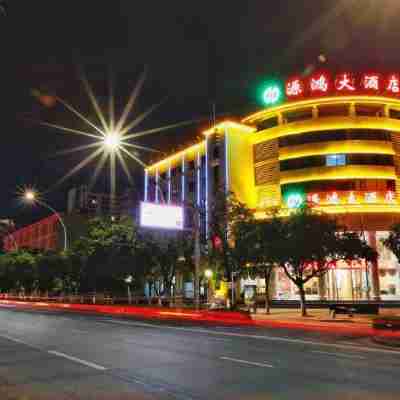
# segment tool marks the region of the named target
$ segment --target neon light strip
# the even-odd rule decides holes
[[[209,230],[208,224],[209,218],[208,211],[209,213],[208,206],[208,189],[209,191],[208,182],[208,138],[206,135],[205,146],[205,215],[206,235],[206,239],[208,239],[208,228]]]
[[[200,152],[198,152],[197,155],[197,205],[200,206],[201,200],[201,195],[200,191],[201,185],[200,178],[201,180],[201,173],[200,175],[201,169],[201,163]]]
[[[145,170],[145,174],[144,189],[144,201],[146,202],[148,198],[148,172],[149,171]]]
[[[168,174],[168,203],[171,203],[171,164],[169,165]]]
[[[158,203],[159,201],[159,172],[157,168],[156,173],[156,178],[155,195],[155,202]]]
[[[181,192],[181,197],[183,203],[185,200],[185,156],[183,153],[182,160],[182,167]]]
[[[227,195],[229,191],[229,163],[228,144],[228,136],[226,128],[224,137],[225,141],[225,191]]]

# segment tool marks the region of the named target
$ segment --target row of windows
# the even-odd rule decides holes
[[[193,172],[198,168],[197,164],[197,160],[190,160],[192,161],[187,161],[185,165],[186,172]],[[171,176],[177,176],[182,174],[182,163],[178,163],[178,164],[175,168],[171,168]],[[220,145],[216,144],[214,147],[212,154],[212,159],[215,160],[219,159],[220,155]],[[205,161],[205,157],[203,154],[200,161],[201,165],[204,165]],[[166,179],[167,177],[167,172],[163,172],[165,173],[160,174],[160,177]]]
[[[350,116],[350,104],[340,104],[338,105],[320,105],[315,108],[317,114],[319,118],[328,117],[343,117]],[[356,104],[354,111],[356,116],[381,117],[385,116],[385,105],[363,104]],[[283,123],[288,123],[308,120],[313,118],[313,107],[307,107],[307,108],[284,112],[282,114],[282,119]],[[277,116],[272,117],[260,122],[257,126],[257,130],[260,131],[266,129],[272,128],[279,125],[279,120]],[[389,109],[389,118],[396,119],[400,119],[400,111],[395,109]]]
[[[330,167],[334,166],[355,165],[372,165],[389,166],[394,165],[393,156],[389,155],[353,154],[332,154],[334,155],[319,156],[312,156],[295,159],[291,159],[280,162],[280,170],[284,171],[315,167],[320,167],[325,166]]]
[[[282,185],[281,188],[283,193],[291,191],[296,191],[300,190],[307,193],[318,192],[341,191],[395,191],[395,180],[366,179],[352,179],[350,180],[326,180],[306,182],[299,184],[292,184]]]
[[[283,147],[299,145],[313,143],[333,141],[356,140],[368,140],[391,141],[391,135],[389,131],[382,130],[362,129],[349,129],[345,130],[319,131],[287,136],[279,138],[279,147]]]

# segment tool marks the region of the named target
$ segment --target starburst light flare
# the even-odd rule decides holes
[[[192,124],[198,120],[185,121],[142,131],[132,132],[139,124],[159,107],[165,101],[163,100],[153,105],[143,112],[137,115],[131,122],[127,122],[129,116],[133,110],[137,99],[140,94],[146,78],[146,70],[142,73],[131,94],[119,118],[116,118],[113,86],[110,78],[109,83],[108,111],[106,115],[102,110],[91,86],[85,75],[81,69],[80,78],[98,120],[97,125],[65,100],[55,95],[56,100],[80,120],[88,130],[83,128],[75,129],[52,123],[39,121],[39,123],[47,127],[54,128],[64,133],[79,135],[92,140],[90,143],[57,152],[56,155],[66,154],[91,149],[94,150],[56,182],[53,188],[59,185],[92,162],[97,162],[88,187],[92,188],[104,167],[108,162],[110,170],[110,195],[115,197],[116,187],[116,173],[117,165],[121,166],[130,183],[132,184],[132,177],[128,167],[126,158],[133,160],[143,167],[147,166],[140,158],[138,151],[158,152],[157,150],[138,144],[134,141],[139,137],[186,125]]]

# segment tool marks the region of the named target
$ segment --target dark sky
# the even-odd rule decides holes
[[[54,157],[56,151],[88,143],[84,138],[43,127],[29,120],[40,120],[81,129],[87,128],[58,103],[51,107],[44,107],[31,92],[36,90],[57,95],[93,117],[93,112],[78,77],[77,68],[82,65],[102,104],[107,100],[107,85],[110,70],[115,80],[116,104],[119,112],[143,69],[147,65],[148,77],[131,117],[167,96],[167,101],[139,126],[139,130],[196,118],[204,118],[203,122],[194,126],[144,138],[139,142],[167,152],[177,147],[178,143],[191,141],[207,123],[210,113],[210,104],[215,101],[217,114],[242,116],[261,107],[256,96],[257,85],[272,77],[282,77],[303,71],[310,64],[318,67],[318,54],[324,54],[328,60],[324,67],[332,68],[400,70],[399,32],[400,0],[252,0],[246,1],[224,0],[204,1],[145,0],[5,0],[6,16],[0,12],[0,71],[1,137],[0,176],[1,180],[0,217],[13,217],[20,223],[40,217],[39,210],[22,209],[15,204],[15,192],[18,185],[35,184],[40,190],[46,190],[88,153]],[[90,165],[78,175],[46,195],[46,200],[61,210],[65,207],[65,191],[74,184],[86,181],[94,171]],[[138,180],[137,188],[141,191],[141,170],[133,163],[129,163]],[[99,190],[107,190],[107,176],[102,176],[98,185]],[[120,173],[117,186],[120,190],[128,184]]]

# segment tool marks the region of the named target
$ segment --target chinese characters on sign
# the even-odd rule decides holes
[[[307,194],[307,202],[313,205],[346,205],[369,204],[397,204],[396,199],[395,192],[391,191],[371,191],[367,192],[355,191],[334,191],[330,192],[312,193]]]
[[[305,96],[319,96],[324,95],[364,93],[369,94],[400,96],[400,74],[396,73],[385,75],[375,72],[359,74],[354,74],[350,72],[339,73],[334,76],[328,72],[324,71],[322,72],[317,72],[307,78],[293,77],[286,81],[285,90],[286,97],[289,99],[294,99]]]

